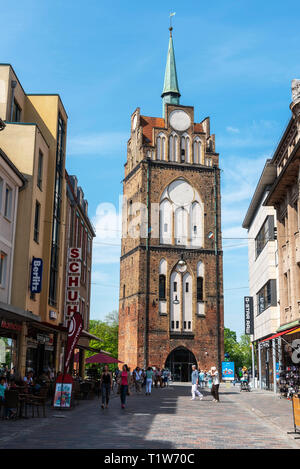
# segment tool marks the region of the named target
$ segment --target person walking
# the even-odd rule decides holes
[[[219,374],[216,367],[212,367],[211,370],[212,384],[211,393],[213,397],[213,402],[219,402],[219,387],[220,383],[219,378]]]
[[[197,395],[201,401],[203,399],[203,395],[199,392],[198,388],[199,380],[199,373],[198,373],[196,365],[192,365],[191,382],[192,380],[192,389],[191,387],[192,396],[191,400],[195,400]]]
[[[120,391],[121,404],[121,408],[124,409],[125,407],[126,402],[126,398],[129,393],[130,386],[131,382],[131,377],[130,372],[128,367],[125,363],[122,368],[122,371],[119,377]]]
[[[146,375],[146,395],[150,395],[151,393],[151,389],[153,378],[153,371],[151,367],[150,366],[147,368]]]
[[[163,369],[162,373],[163,387],[168,387],[168,383],[169,371],[167,369]]]
[[[110,397],[110,393],[112,389],[113,383],[112,375],[110,371],[109,370],[108,365],[105,365],[104,368],[103,372],[101,376],[100,386],[101,386],[102,401],[102,405],[101,406],[103,410],[105,404],[105,408],[108,408],[109,399]]]
[[[200,388],[202,388],[203,389],[205,385],[204,378],[205,376],[203,370],[199,369],[199,384]]]
[[[141,393],[142,379],[142,370],[138,367],[137,366],[133,373],[134,379],[135,388],[137,393],[139,394]]]

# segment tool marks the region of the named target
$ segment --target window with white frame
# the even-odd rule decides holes
[[[2,208],[3,192],[4,182],[2,178],[0,176],[0,215],[2,212]]]
[[[12,204],[13,192],[11,188],[7,185],[6,184],[5,195],[5,200],[4,215],[6,218],[11,219],[12,217]]]
[[[0,252],[0,285],[3,289],[4,288],[6,284],[7,268],[7,254],[1,251]]]

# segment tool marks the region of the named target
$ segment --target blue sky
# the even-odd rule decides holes
[[[270,157],[290,116],[289,105],[291,98],[290,86],[292,78],[300,77],[299,25],[300,3],[296,1],[215,0],[211,2],[167,0],[150,2],[89,0],[82,2],[75,0],[16,0],[10,4],[6,2],[1,8],[1,62],[12,64],[25,90],[29,93],[60,93],[68,114],[67,168],[70,174],[76,174],[88,200],[90,216],[98,229],[94,247],[94,257],[91,318],[102,318],[118,306],[119,254],[119,228],[113,208],[118,206],[126,154],[126,144],[130,129],[130,115],[138,105],[144,115],[161,116],[161,95],[168,42],[169,11],[176,11],[173,36],[182,104],[195,106],[195,120],[200,121],[207,116],[211,116],[211,131],[216,134],[216,144],[222,170],[223,238],[246,237],[246,232],[240,226],[266,158]],[[245,239],[224,239],[225,325],[239,333],[243,332],[243,296],[247,294],[248,272],[247,243]]]

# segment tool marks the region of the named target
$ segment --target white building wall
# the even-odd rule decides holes
[[[262,206],[264,197],[253,219],[250,227],[248,231],[248,245],[249,267],[249,286],[250,294],[253,298],[254,312],[254,340],[257,340],[275,332],[280,324],[280,312],[279,305],[268,308],[258,315],[257,294],[264,285],[271,279],[276,279],[277,300],[278,302],[278,269],[276,262],[277,241],[268,241],[256,259],[256,245],[255,240],[265,220],[268,215],[274,216],[274,225],[276,228],[276,212],[273,207]]]
[[[11,285],[13,264],[14,246],[18,197],[18,193],[21,182],[20,180],[11,167],[7,163],[0,155],[0,192],[1,190],[0,199],[0,255],[5,255],[5,271],[4,280],[0,287],[0,301],[9,304],[11,299]],[[5,216],[5,211],[6,189],[8,186],[12,191],[10,214],[9,218]]]

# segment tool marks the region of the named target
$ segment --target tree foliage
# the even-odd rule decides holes
[[[224,350],[229,356],[228,360],[235,363],[235,369],[241,368],[245,366],[249,369],[251,366],[252,360],[251,355],[250,336],[246,335],[242,335],[239,342],[237,340],[236,332],[232,331],[228,328],[224,328]]]
[[[94,335],[100,338],[101,342],[94,340],[90,341],[90,348],[100,349],[104,351],[109,352],[114,358],[118,357],[118,311],[114,311],[106,315],[105,320],[90,320],[89,328],[89,332]],[[94,355],[96,353],[91,351],[87,351],[86,356],[87,357]]]

